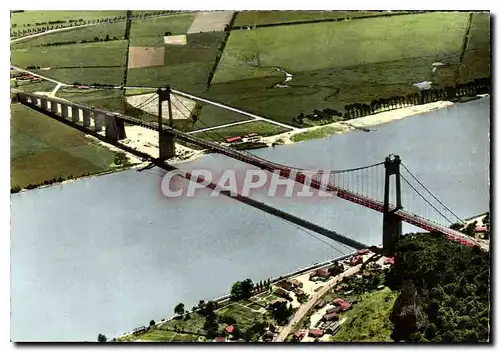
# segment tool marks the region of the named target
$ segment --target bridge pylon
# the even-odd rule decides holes
[[[390,154],[390,156],[386,158],[384,163],[385,169],[384,201],[383,218],[383,250],[391,254],[394,253],[399,238],[402,234],[402,219],[394,212],[402,208],[401,199],[401,192],[400,169],[401,160],[398,155],[394,155],[392,159]],[[390,208],[391,175],[395,175],[396,207],[393,209]]]
[[[172,107],[171,100],[171,90],[169,85],[165,88],[160,88],[157,90],[158,98],[158,122],[159,144],[159,159],[164,160],[169,159],[175,156],[175,147],[174,136],[164,131],[162,127],[163,126],[162,109],[163,102],[167,101],[168,106],[169,122],[169,126],[173,127]]]

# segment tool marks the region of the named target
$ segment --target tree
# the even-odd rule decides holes
[[[269,306],[271,311],[271,314],[274,319],[279,322],[282,323],[286,322],[289,317],[291,316],[292,312],[292,311],[291,307],[288,307],[286,302],[279,301],[274,303]]]
[[[109,41],[110,39],[110,37],[108,33],[105,38],[105,41]]]
[[[107,342],[107,337],[103,334],[99,333],[101,334],[98,334],[98,336],[97,341],[101,343],[103,343]]]
[[[183,303],[179,303],[179,304],[175,306],[174,311],[174,313],[180,316],[184,314],[185,310],[184,305]]]
[[[241,289],[243,298],[249,298],[252,296],[252,292],[254,287],[252,280],[247,278],[242,282],[241,283]]]
[[[155,325],[155,321],[153,320],[151,320],[149,324],[149,326],[154,326]]]

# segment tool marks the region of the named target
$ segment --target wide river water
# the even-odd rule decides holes
[[[142,171],[131,170],[11,195],[11,340],[19,341],[95,341],[98,333],[114,336],[163,317],[173,315],[173,306],[182,301],[189,309],[201,299],[207,300],[226,294],[234,281],[248,278],[259,281],[349,252],[345,247],[325,238],[319,239],[280,219],[226,197],[210,197],[209,190],[202,190],[197,197],[169,199],[160,193],[161,169]],[[382,161],[391,153],[399,154],[407,167],[431,190],[460,217],[468,217],[489,210],[489,123],[490,99],[486,98],[380,125],[371,133],[356,131],[296,144],[254,151],[257,155],[283,164],[312,169],[340,169],[363,166]],[[368,244],[381,244],[382,215],[378,213],[336,198],[317,198],[304,200],[271,198],[256,193],[255,199],[263,199],[269,204]],[[239,162],[220,155],[209,155],[178,166],[184,169],[199,168],[221,169],[246,167]],[[404,231],[416,231],[413,227],[405,225]]]

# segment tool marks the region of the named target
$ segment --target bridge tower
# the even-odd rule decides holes
[[[164,131],[163,127],[162,112],[162,105],[163,101],[167,101],[168,106],[169,122],[169,126],[173,127],[172,109],[171,98],[171,90],[169,85],[165,88],[160,88],[157,90],[158,98],[158,122],[159,144],[159,159],[163,160],[171,158],[175,156],[175,149],[174,136]]]
[[[392,159],[391,156],[386,157],[384,164],[385,168],[384,202],[383,219],[383,249],[391,254],[394,252],[397,242],[402,233],[402,220],[394,212],[402,208],[401,199],[400,165],[401,161],[400,157],[396,154]],[[391,179],[392,174],[395,176],[396,206],[394,209],[390,209]]]

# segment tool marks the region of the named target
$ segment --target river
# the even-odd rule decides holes
[[[201,299],[207,300],[226,294],[234,281],[251,277],[255,282],[340,255],[346,248],[325,238],[320,240],[282,220],[223,196],[215,198],[205,189],[195,198],[168,199],[159,191],[163,171],[154,169],[141,172],[131,170],[11,195],[11,340],[19,341],[95,341],[98,333],[115,336],[173,313],[174,306],[182,301],[189,309]],[[489,202],[489,121],[490,99],[486,98],[377,126],[376,132],[354,131],[322,139],[254,151],[258,155],[283,164],[315,169],[343,169],[377,163],[392,153],[400,155],[403,161],[417,177],[461,218],[487,211]],[[336,198],[311,199],[300,202],[288,199],[268,198],[263,194],[256,194],[255,198],[368,244],[381,244],[382,218],[380,214]],[[208,155],[197,160],[178,165],[184,169],[199,168],[245,168],[241,163],[220,155]],[[413,227],[405,225],[404,231],[415,231]]]

